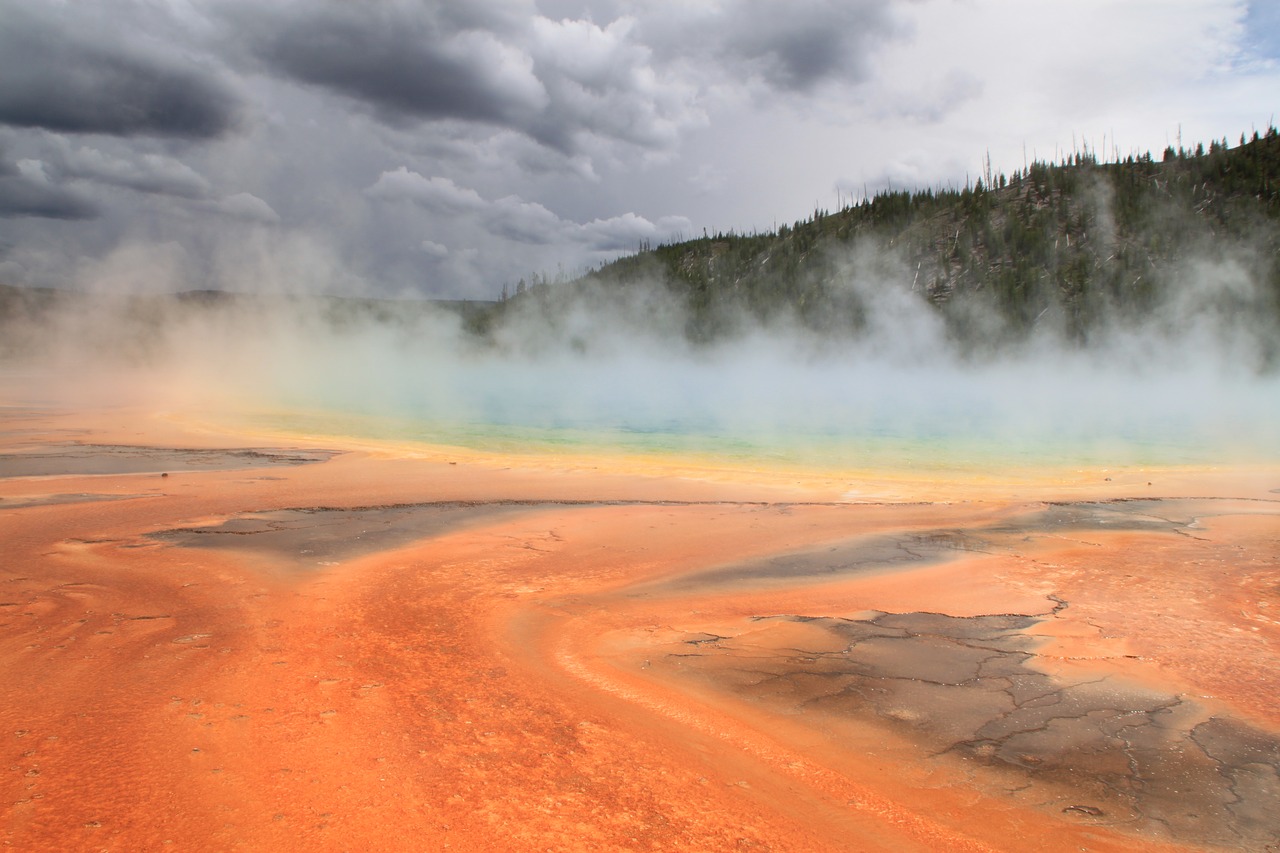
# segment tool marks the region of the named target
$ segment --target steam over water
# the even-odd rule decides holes
[[[385,354],[363,345],[310,353],[305,362],[277,363],[261,403],[273,402],[264,422],[281,427],[460,446],[491,452],[620,452],[630,454],[695,454],[732,464],[844,469],[888,467],[979,469],[994,466],[1177,464],[1280,457],[1280,384],[1276,377],[1224,370],[1222,365],[1158,360],[1149,366],[1107,364],[1095,355],[1058,350],[1023,354],[1022,358],[966,364],[939,352],[911,362],[858,348],[814,355],[785,337],[764,334],[704,353],[632,340],[591,356],[555,351],[524,356],[416,348]]]
[[[136,303],[77,303],[7,326],[9,383],[26,381],[26,397],[144,402],[161,408],[188,406],[273,428],[460,446],[494,453],[565,452],[698,455],[737,465],[830,469],[895,468],[979,470],[1004,466],[1140,465],[1280,460],[1280,375],[1269,355],[1275,327],[1199,309],[1213,297],[1185,287],[1149,325],[1100,331],[1085,345],[1065,342],[1051,327],[1018,343],[978,351],[953,344],[933,307],[893,282],[880,282],[871,296],[865,329],[845,339],[820,338],[786,323],[746,324],[716,344],[694,346],[685,339],[681,309],[657,293],[632,289],[586,305],[564,301],[551,312],[514,302],[484,342],[462,331],[459,318],[445,311],[388,317],[303,299],[250,298],[201,305],[163,299],[140,314]],[[1245,302],[1255,316],[1271,305]],[[1235,293],[1252,283],[1228,280]]]
[[[1280,442],[1280,387],[1272,380],[1231,383],[1210,375],[1103,376],[1067,366],[1014,365],[965,370],[937,365],[902,368],[884,364],[725,361],[683,362],[621,358],[592,363],[526,364],[485,360],[447,365],[406,365],[376,378],[377,394],[364,384],[341,385],[301,376],[278,396],[287,411],[266,416],[265,423],[305,430],[454,445],[496,452],[580,450],[705,455],[731,463],[834,468],[893,467],[981,468],[994,465],[1175,464],[1276,457]]]

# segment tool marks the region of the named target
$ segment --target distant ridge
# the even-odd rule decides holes
[[[0,316],[20,305],[35,307],[61,302],[95,299],[171,302],[195,305],[225,305],[240,301],[271,300],[326,303],[352,306],[396,308],[409,307],[411,311],[425,305],[466,313],[480,310],[497,304],[497,300],[416,298],[402,299],[332,295],[286,294],[259,294],[211,289],[201,289],[162,293],[116,293],[86,292],[68,289],[41,287],[22,287],[0,284]]]

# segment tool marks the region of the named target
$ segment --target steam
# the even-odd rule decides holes
[[[1167,275],[1162,301],[1143,319],[1105,326],[1085,343],[1070,342],[1047,315],[1028,338],[985,350],[957,341],[936,307],[929,305],[892,253],[864,244],[838,264],[839,298],[858,308],[859,324],[851,333],[816,335],[792,316],[760,322],[738,306],[725,306],[727,334],[707,344],[689,341],[687,305],[659,280],[536,292],[507,303],[486,337],[476,337],[458,313],[413,303],[347,301],[301,296],[205,297],[80,295],[42,304],[34,298],[9,309],[0,368],[30,402],[123,402],[311,416],[291,423],[502,451],[520,445],[719,454],[750,464],[782,462],[848,468],[884,463],[925,467],[938,464],[1201,462],[1274,455],[1280,450],[1280,371],[1275,370],[1276,309],[1259,275],[1257,256],[1202,258]],[[971,327],[1000,327],[973,302]],[[280,278],[282,269],[273,263],[257,280]],[[119,259],[103,273],[119,276]]]

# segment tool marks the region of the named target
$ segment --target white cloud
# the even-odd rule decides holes
[[[692,235],[692,223],[685,217],[670,216],[661,218],[655,223],[633,213],[629,212],[620,216],[595,220],[578,226],[572,236],[596,251],[605,252],[635,250],[642,239],[657,242],[670,238],[676,234]]]
[[[41,184],[47,184],[51,182],[44,161],[31,158],[24,158],[16,162],[16,170],[22,177],[31,182]]]
[[[449,255],[449,251],[448,247],[439,243],[426,239],[421,241],[420,248],[423,253],[431,257],[438,258],[444,258]]]
[[[239,219],[266,224],[275,224],[280,221],[280,217],[272,207],[261,198],[246,192],[241,192],[219,200],[213,203],[212,209],[224,215]]]
[[[555,242],[563,237],[569,224],[540,204],[523,200],[516,196],[505,196],[489,205],[484,221],[488,232],[507,239],[536,244],[547,244]]]
[[[368,196],[382,201],[408,200],[434,213],[469,216],[492,237],[519,243],[546,246],[576,244],[595,252],[614,252],[633,249],[641,239],[662,240],[678,232],[689,233],[693,226],[686,217],[668,216],[655,223],[633,212],[579,223],[561,217],[540,203],[509,195],[490,201],[471,188],[459,186],[449,179],[436,176],[428,178],[402,167],[381,175],[376,183],[365,191]],[[449,252],[443,245],[428,240],[421,243],[421,250],[442,257]]]
[[[540,75],[553,97],[534,135],[568,151],[582,147],[581,137],[621,141],[645,148],[665,149],[675,146],[683,129],[703,123],[706,116],[696,102],[696,88],[676,74],[656,66],[651,49],[634,38],[634,18],[622,17],[603,27],[586,20],[551,20],[540,16],[533,21],[531,51]]]
[[[429,209],[441,212],[457,212],[482,209],[486,204],[474,190],[460,187],[447,177],[438,176],[426,177],[401,165],[397,170],[383,172],[375,183],[366,190],[367,196],[382,200],[408,200]]]

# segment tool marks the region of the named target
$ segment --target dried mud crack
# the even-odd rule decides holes
[[[755,703],[767,704],[780,713],[855,719],[893,729],[929,746],[937,760],[975,763],[988,771],[988,783],[1024,801],[1079,821],[1118,826],[1156,839],[1234,849],[1259,849],[1280,839],[1280,739],[1244,722],[1212,712],[1188,697],[1160,693],[1113,676],[1068,680],[1036,670],[1040,638],[1025,632],[1039,621],[1055,618],[1068,604],[1059,600],[1049,614],[1034,615],[1007,614],[959,617],[936,613],[883,613],[863,619],[779,615],[755,617],[752,623],[799,622],[835,638],[835,643],[814,642],[807,648],[766,648],[718,634],[686,639],[688,651],[671,653],[672,662],[687,674],[699,673]]]

